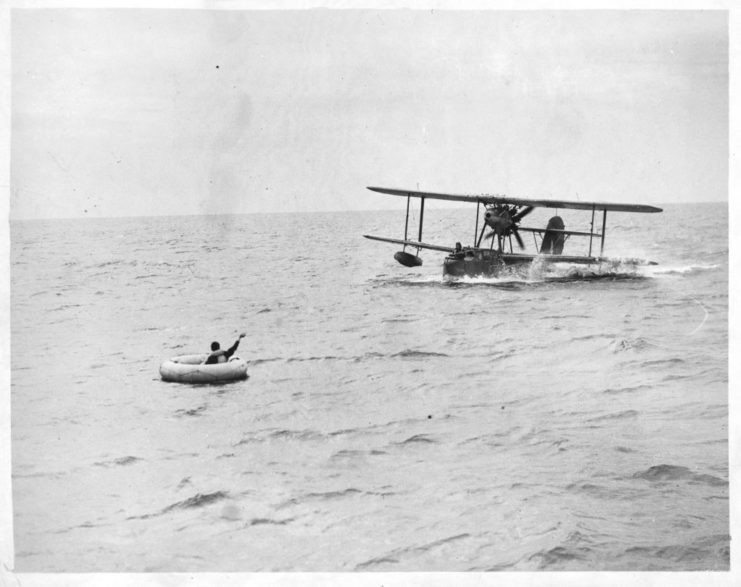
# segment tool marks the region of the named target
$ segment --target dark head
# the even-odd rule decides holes
[[[216,351],[220,349],[220,344],[217,342],[212,342],[211,345],[211,349],[212,351]]]

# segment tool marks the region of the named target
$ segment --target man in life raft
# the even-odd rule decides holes
[[[233,345],[228,350],[221,350],[219,342],[215,341],[211,343],[211,352],[204,364],[214,364],[227,362],[237,349],[241,339],[245,337],[246,333],[241,333]]]

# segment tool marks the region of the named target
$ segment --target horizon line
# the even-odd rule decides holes
[[[121,219],[148,218],[204,217],[262,215],[286,214],[286,211],[254,211],[252,212],[217,212],[182,214],[145,214],[100,216],[92,215],[68,216],[15,217],[8,215],[8,222],[21,222],[55,220],[98,220]],[[389,211],[398,212],[400,208],[377,208],[345,210],[318,210],[290,211],[291,214],[327,214],[348,213],[381,212]],[[677,206],[711,204],[723,204],[730,205],[728,200],[712,200],[708,201],[676,202],[652,202],[652,205],[665,206]],[[455,205],[436,206],[430,209],[445,210],[460,210],[468,208],[469,204],[464,205]],[[538,206],[542,208],[547,208],[547,206]]]

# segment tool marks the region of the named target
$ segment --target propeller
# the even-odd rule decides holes
[[[484,220],[486,224],[494,229],[485,238],[490,239],[497,235],[501,237],[514,236],[520,248],[524,250],[524,244],[517,229],[518,223],[534,209],[532,206],[526,206],[520,209],[516,204],[511,206],[501,204],[487,207]]]

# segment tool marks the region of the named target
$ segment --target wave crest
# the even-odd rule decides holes
[[[652,466],[648,469],[634,474],[632,478],[641,479],[653,482],[675,481],[680,480],[696,483],[700,483],[715,486],[727,486],[728,482],[712,475],[706,474],[698,474],[686,467],[666,464]]]

